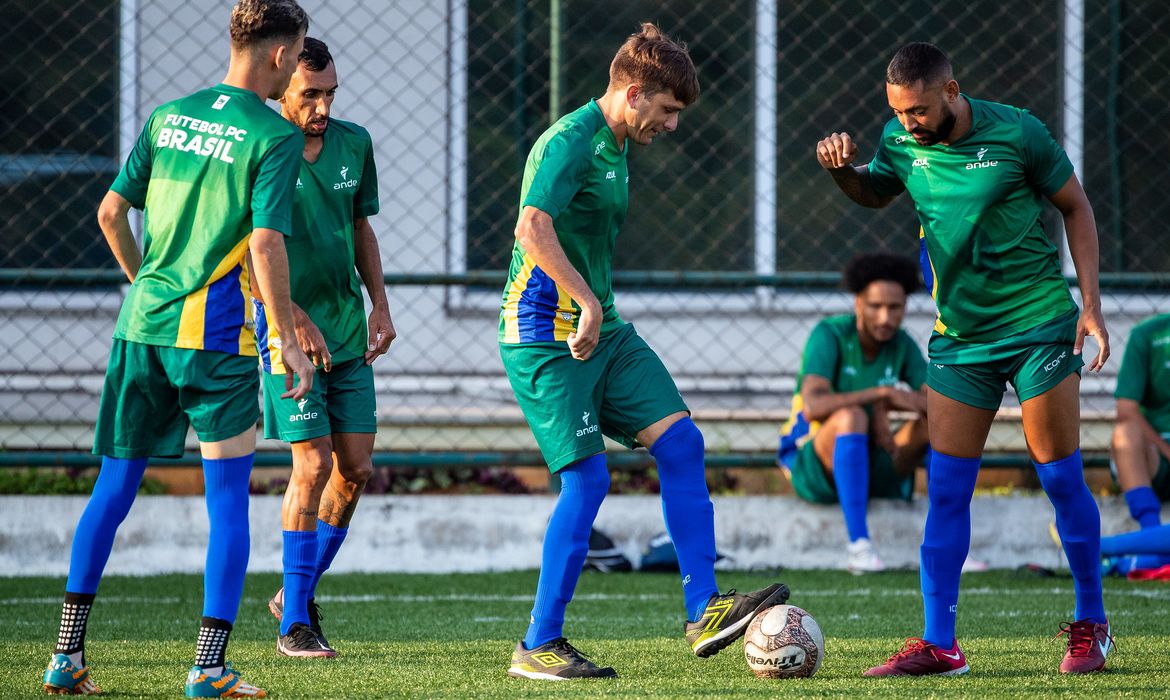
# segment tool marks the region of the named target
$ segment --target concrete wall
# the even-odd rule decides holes
[[[370,496],[363,498],[349,535],[332,568],[337,571],[428,572],[538,569],[545,524],[556,500],[551,496]],[[809,505],[792,497],[723,496],[714,498],[718,549],[729,557],[726,568],[843,568],[846,537],[838,507]],[[114,575],[202,571],[207,537],[206,513],[202,497],[140,497],[120,530],[106,571]],[[86,502],[86,497],[0,497],[0,571],[5,575],[66,575],[73,531]],[[1034,562],[1051,568],[1061,564],[1061,555],[1047,534],[1053,510],[1043,495],[974,498],[971,554],[998,569]],[[875,502],[870,510],[870,531],[887,566],[915,568],[927,502],[922,498],[910,504]],[[611,496],[603,504],[596,525],[612,537],[636,564],[648,539],[664,529],[657,496]],[[252,497],[250,571],[281,570],[280,497]],[[1111,535],[1133,527],[1120,497],[1100,500],[1103,532]]]

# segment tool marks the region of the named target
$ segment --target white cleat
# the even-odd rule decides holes
[[[868,538],[861,538],[847,545],[847,570],[856,575],[881,572],[885,571],[885,566],[878,556],[874,546]]]

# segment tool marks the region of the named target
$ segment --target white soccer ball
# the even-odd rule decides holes
[[[779,605],[768,608],[757,615],[749,625],[744,638],[744,651],[748,666],[758,678],[800,678],[813,676],[820,667],[825,653],[823,633],[814,618],[801,608],[789,605]]]

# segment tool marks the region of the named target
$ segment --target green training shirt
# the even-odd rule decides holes
[[[874,191],[882,197],[908,191],[915,202],[923,234],[922,272],[939,311],[935,331],[964,341],[991,342],[1028,330],[1076,308],[1061,271],[1058,251],[1050,241],[1041,222],[1044,197],[1054,195],[1071,177],[1074,167],[1041,121],[1024,109],[965,97],[971,106],[972,127],[953,144],[919,145],[895,118],[886,124],[869,172]]]
[[[1130,399],[1139,403],[1143,414],[1154,429],[1160,433],[1170,432],[1170,314],[1159,314],[1143,320],[1133,328],[1127,342],[1118,376],[1114,396],[1119,399]]]
[[[323,145],[316,161],[311,163],[301,158],[294,196],[293,219],[294,236],[287,241],[291,297],[321,331],[335,364],[362,357],[366,351],[368,334],[360,280],[355,268],[355,219],[372,216],[379,212],[378,186],[371,136],[359,125],[331,118],[323,136]],[[259,305],[256,323],[262,363],[266,371],[282,375],[285,371],[280,358],[280,341],[263,316],[263,307]]]
[[[287,235],[291,234],[293,189],[303,146],[301,133],[250,91],[221,84],[158,107],[150,116],[128,158],[110,189],[144,211],[143,262],[120,311],[113,337],[140,343],[253,356],[257,354],[245,256],[253,228],[270,228]]]
[[[901,381],[917,392],[926,381],[926,365],[920,348],[901,327],[892,339],[880,345],[878,352],[873,359],[867,359],[863,352],[857,330],[857,317],[851,313],[823,318],[813,329],[805,345],[789,418],[781,430],[780,450],[783,455],[796,449],[819,430],[821,422],[809,420],[805,414],[801,392],[803,380],[808,374],[826,377],[835,393],[848,393],[880,386],[895,386]]]
[[[624,324],[615,308],[611,281],[614,245],[628,208],[627,145],[617,143],[596,101],[592,101],[560,119],[537,140],[526,161],[519,207],[532,206],[550,215],[559,242],[571,264],[582,276],[601,304],[603,315],[600,332],[602,337]],[[563,341],[577,328],[581,307],[537,265],[518,242],[514,246],[508,278],[501,305],[498,341],[508,344]]]

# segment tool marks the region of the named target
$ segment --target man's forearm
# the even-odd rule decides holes
[[[295,339],[294,328],[294,320],[289,290],[289,278],[287,256],[282,233],[269,229],[256,229],[253,233],[249,246],[255,273],[257,285],[264,300],[266,312],[280,337],[287,339]]]
[[[892,201],[893,197],[881,197],[874,192],[869,178],[867,166],[849,166],[828,170],[834,182],[844,194],[856,203],[869,208],[882,208]]]
[[[142,257],[129,222],[129,211],[131,207],[128,201],[111,191],[107,193],[99,208],[98,217],[99,226],[112,253],[132,284],[141,267]]]
[[[355,266],[367,290],[372,304],[376,307],[388,307],[388,303],[379,248],[376,236],[367,219],[363,218],[355,222]]]
[[[572,266],[558,240],[551,223],[539,218],[527,218],[522,220],[517,229],[517,237],[526,252],[546,274],[550,276],[556,284],[566,290],[572,299],[582,306],[592,303],[599,306],[600,303],[579,272]]]
[[[805,413],[810,420],[824,420],[840,409],[856,406],[867,406],[883,398],[883,391],[881,387],[872,387],[867,389],[851,392],[818,392],[803,396],[805,407]]]
[[[1091,208],[1087,207],[1079,207],[1063,217],[1069,252],[1075,267],[1082,300],[1086,307],[1100,308],[1099,275],[1099,243]]]

